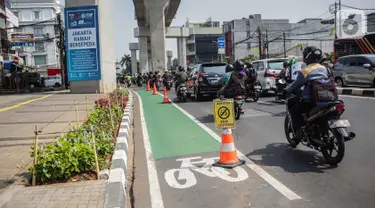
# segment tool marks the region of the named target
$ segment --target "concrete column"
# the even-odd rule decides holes
[[[71,93],[93,93],[97,92],[101,93],[105,92],[106,88],[111,91],[116,88],[116,58],[114,48],[114,26],[113,24],[114,20],[112,8],[114,7],[114,1],[109,1],[85,0],[65,0],[65,8],[83,6],[98,5],[99,21],[99,36],[100,52],[101,80],[72,81],[70,84],[70,89]]]
[[[129,43],[129,49],[131,52],[131,56],[132,70],[131,74],[134,75],[138,72],[137,67],[137,50],[139,49],[138,44],[139,43]]]
[[[167,66],[168,70],[170,70],[172,65],[172,60],[173,52],[171,51],[167,51]]]
[[[149,62],[147,42],[147,37],[140,37],[138,38],[139,42],[139,50],[140,68],[140,73],[147,73],[149,71],[148,60]]]
[[[182,37],[183,38],[177,38],[178,53],[179,65],[183,66],[186,70],[187,65],[186,64],[186,39]]]
[[[147,48],[148,52],[147,50],[148,54],[148,68],[149,72],[152,72],[153,70],[152,55],[151,50],[152,52],[151,47],[151,41],[150,37],[147,37]]]
[[[151,0],[144,0],[145,5],[148,9],[149,16],[150,22],[150,33],[151,43],[152,65],[152,71],[164,71],[166,68],[166,61],[165,38],[165,20],[164,11],[167,4],[168,0],[157,0],[159,1]]]

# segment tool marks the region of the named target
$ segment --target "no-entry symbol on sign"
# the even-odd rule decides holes
[[[214,111],[215,125],[217,129],[223,129],[228,128],[232,129],[235,128],[234,109],[234,103],[233,99],[227,99],[221,100],[218,99],[214,100]]]

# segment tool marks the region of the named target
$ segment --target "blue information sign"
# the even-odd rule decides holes
[[[94,80],[101,80],[100,59],[99,28],[98,19],[98,6],[84,6],[80,7],[65,8],[66,42],[67,61],[68,81]]]
[[[221,37],[217,39],[218,47],[219,48],[225,48],[225,39]]]

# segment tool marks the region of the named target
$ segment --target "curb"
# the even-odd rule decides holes
[[[351,88],[337,88],[338,94],[343,95],[351,95],[358,96],[371,97],[375,97],[375,89],[369,89]]]
[[[105,208],[112,208],[125,207],[126,199],[127,164],[128,148],[129,129],[131,121],[132,115],[132,106],[133,102],[131,93],[129,90],[128,98],[128,102],[123,115],[117,139],[115,151],[112,157],[112,163],[106,188],[105,204],[104,205]]]

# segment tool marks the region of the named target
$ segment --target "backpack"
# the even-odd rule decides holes
[[[333,78],[322,78],[315,80],[311,81],[311,83],[312,101],[314,105],[318,105],[322,103],[326,103],[338,100],[338,95],[335,82],[334,82]]]

